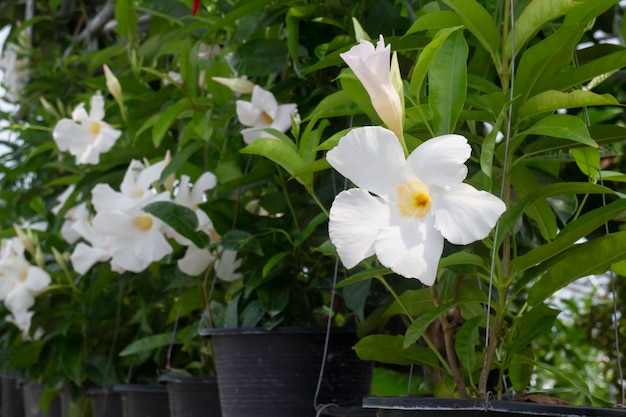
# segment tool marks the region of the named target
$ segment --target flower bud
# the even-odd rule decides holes
[[[250,94],[254,91],[255,84],[247,80],[239,78],[230,78],[216,77],[212,77],[213,80],[221,84],[226,86],[235,92],[245,94]]]

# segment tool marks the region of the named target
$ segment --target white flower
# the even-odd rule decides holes
[[[241,259],[237,259],[237,252],[233,250],[227,249],[223,249],[215,263],[214,267],[216,272],[216,276],[220,279],[224,281],[231,282],[241,278],[242,274],[235,271],[240,267],[242,262]]]
[[[74,223],[81,220],[89,219],[90,213],[86,203],[82,202],[67,210],[64,215],[64,220],[60,232],[65,241],[71,244],[76,242],[80,238],[80,234],[73,228]],[[70,195],[75,191],[75,185],[69,185],[57,198],[57,204],[50,211],[57,216],[58,214],[65,204]]]
[[[19,101],[23,90],[30,76],[31,72],[28,67],[29,64],[27,59],[19,57],[17,52],[18,46],[10,42],[5,45],[3,56],[0,60],[0,68],[4,74],[2,83],[6,90],[3,98],[11,102],[15,102]]]
[[[102,235],[111,236],[110,246],[111,262],[113,270],[122,270],[134,272],[140,272],[146,269],[152,262],[160,260],[172,252],[172,248],[165,237],[163,231],[163,222],[150,214],[142,211],[136,207],[125,210],[108,211],[97,213],[93,220],[93,227],[96,232]]]
[[[374,108],[387,127],[397,135],[402,133],[403,112],[402,105],[402,100],[392,78],[390,55],[390,45],[384,46],[384,39],[381,34],[376,47],[369,41],[363,40],[348,51],[340,55],[367,90]]]
[[[91,246],[81,242],[76,246],[70,257],[70,260],[75,271],[83,276],[96,262],[105,262],[111,259],[115,240],[113,236],[98,233],[87,219],[77,221],[72,225],[72,229],[81,237],[91,244]],[[117,272],[123,272],[123,270],[112,269]]]
[[[22,331],[22,337],[23,341],[29,341],[30,339],[29,331],[30,329],[32,317],[34,314],[34,312],[26,310],[21,311],[13,312],[5,317],[5,321],[12,323]]]
[[[453,244],[464,245],[486,237],[506,208],[502,201],[486,191],[480,191],[462,182],[468,173],[464,164],[471,154],[471,148],[464,137],[457,135],[446,135],[427,140],[405,158],[397,137],[389,130],[379,127],[365,127],[353,130],[340,140],[339,145],[327,153],[327,160],[333,167],[359,187],[341,192],[335,199],[330,211],[329,234],[344,265],[350,269],[367,257],[375,254],[382,265],[407,278],[416,278],[426,285],[431,285],[435,282],[438,263],[442,253],[444,237]]]
[[[91,99],[90,110],[88,114],[84,107],[84,102],[77,106],[72,113],[72,119],[63,118],[55,126],[53,132],[53,137],[58,147],[62,151],[68,151],[75,156],[77,164],[98,164],[100,155],[101,154],[109,151],[121,135],[121,131],[113,128],[103,121],[104,115],[104,101],[102,96],[97,92]]]
[[[204,272],[215,259],[215,257],[208,248],[200,248],[190,243],[185,252],[185,255],[177,261],[178,268],[184,273],[191,276],[196,276]]]
[[[191,187],[189,185],[190,178],[186,175],[181,175],[181,179],[174,200],[176,203],[192,209],[196,214],[198,218],[198,229],[213,228],[210,219],[207,214],[198,207],[204,200],[206,191],[214,188],[217,184],[217,178],[212,172],[205,172],[199,177]]]
[[[252,93],[251,102],[240,100],[236,100],[236,109],[239,120],[242,124],[250,128],[241,131],[245,142],[249,144],[262,137],[273,137],[269,134],[262,131],[262,129],[271,128],[284,132],[291,127],[291,115],[295,112],[297,108],[296,104],[278,104],[273,94],[257,85],[254,88]]]

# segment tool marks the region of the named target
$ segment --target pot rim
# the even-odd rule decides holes
[[[544,404],[518,401],[471,399],[437,398],[418,396],[398,396],[396,397],[363,397],[363,408],[392,409],[396,410],[463,411],[489,411],[505,413],[512,412],[519,414],[539,416],[543,415],[570,417],[626,417],[626,408],[608,408],[554,404]]]
[[[201,377],[193,376],[188,377],[182,376],[161,375],[158,380],[161,383],[169,383],[192,384],[217,384],[217,378],[215,377],[199,376]]]
[[[202,336],[237,335],[251,335],[274,334],[325,334],[327,330],[326,327],[302,326],[279,326],[271,330],[260,327],[248,328],[205,328],[199,329],[199,334]],[[356,328],[351,326],[347,327],[331,327],[331,333],[356,333]]]
[[[113,392],[122,392],[120,393],[129,392],[153,392],[158,393],[167,391],[167,387],[165,385],[149,384],[117,384],[112,387]]]

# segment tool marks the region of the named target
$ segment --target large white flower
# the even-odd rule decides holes
[[[121,131],[113,128],[103,120],[104,116],[104,101],[102,96],[98,92],[91,98],[89,114],[85,109],[84,102],[77,106],[72,113],[72,119],[63,118],[55,126],[53,132],[53,137],[58,147],[62,151],[68,151],[75,156],[77,164],[98,164],[100,155],[101,154],[109,151],[121,135]]]
[[[480,191],[462,182],[468,173],[465,164],[471,153],[471,148],[464,137],[457,135],[445,135],[428,140],[417,148],[405,159],[400,143],[392,131],[379,127],[365,127],[353,130],[340,140],[339,145],[327,153],[327,160],[333,167],[359,187],[341,192],[335,199],[330,211],[329,234],[344,265],[350,269],[367,257],[375,254],[382,265],[407,278],[416,278],[426,285],[431,285],[435,282],[438,263],[442,253],[444,237],[453,244],[464,245],[486,237],[506,208],[500,199],[485,191]]]
[[[272,128],[284,132],[291,127],[291,115],[295,113],[297,108],[296,104],[278,104],[273,94],[257,85],[253,90],[250,102],[239,100],[236,101],[236,109],[239,120],[242,124],[250,128],[241,131],[245,142],[249,144],[262,137],[273,137],[261,129]]]
[[[340,55],[364,86],[369,95],[374,108],[387,127],[397,134],[401,134],[403,118],[402,101],[392,79],[390,45],[384,46],[384,39],[381,34],[376,47],[369,41],[363,40],[348,51]]]
[[[80,234],[74,229],[73,225],[78,221],[86,220],[90,217],[90,213],[86,203],[82,202],[68,209],[64,214],[64,220],[60,232],[65,241],[71,244],[75,243],[80,238]],[[57,204],[50,210],[53,214],[57,215],[66,203],[66,202],[69,197],[75,190],[75,185],[69,185],[57,198]]]
[[[70,260],[75,271],[83,276],[96,262],[104,262],[111,259],[116,238],[112,236],[105,234],[98,233],[87,219],[77,221],[72,225],[72,229],[81,237],[91,244],[91,246],[81,242],[76,246],[70,257]],[[113,270],[117,272],[125,272],[122,270]]]
[[[137,208],[133,207],[127,210],[106,211],[96,214],[93,220],[93,228],[97,233],[111,237],[110,248],[112,270],[122,270],[134,272],[140,272],[146,269],[152,262],[160,260],[173,251],[163,232],[163,222],[157,218]]]

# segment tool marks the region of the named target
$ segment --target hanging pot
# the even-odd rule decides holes
[[[14,376],[3,375],[1,379],[1,416],[12,417],[24,417],[24,406],[21,380]]]
[[[169,417],[169,401],[166,387],[162,385],[129,384],[127,385],[117,385],[113,387],[114,391],[120,393],[122,398],[123,417]]]
[[[261,328],[243,329],[201,329],[202,335],[211,337],[217,374],[222,413],[223,417],[312,417],[316,415],[316,405],[333,404],[339,406],[360,406],[362,398],[370,393],[373,364],[361,361],[352,349],[357,340],[354,330],[334,329],[330,335],[324,373],[315,405],[314,402],[323,357],[326,333],[322,328],[279,327],[269,332]]]
[[[159,379],[159,382],[165,382],[167,389],[169,398],[170,410],[170,417],[221,417],[220,402],[217,382],[217,378],[201,377],[182,377],[164,376]]]
[[[119,417],[123,415],[122,400],[121,392],[117,392],[111,389],[99,388],[93,388],[86,391],[86,395],[90,398],[91,401],[92,417]]]
[[[44,385],[40,383],[27,382],[23,384],[22,389],[24,412],[24,417],[63,417],[62,411],[61,398],[60,396],[55,396],[50,403],[47,412],[44,412],[40,404],[41,397],[44,387]]]
[[[363,399],[363,408],[377,409],[377,415],[381,417],[446,417],[450,416],[461,417],[526,417],[530,416],[569,417],[626,417],[626,409],[617,409],[590,407],[582,407],[566,405],[528,403],[528,402],[491,400],[487,402],[482,399],[455,399],[409,396],[404,397],[368,397]]]

